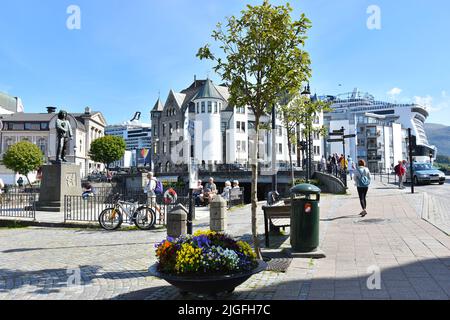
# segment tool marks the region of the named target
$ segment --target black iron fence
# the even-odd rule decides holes
[[[102,211],[113,206],[114,204],[114,194],[109,193],[104,195],[96,194],[85,196],[65,196],[64,203],[64,218],[65,222],[97,222],[99,216]],[[127,202],[124,206],[131,211],[133,206],[139,206],[146,205],[153,209],[156,212],[158,225],[165,225],[167,220],[167,215],[174,206],[178,204],[183,204],[187,209],[189,206],[189,197],[183,196],[178,196],[174,201],[170,202],[168,199],[161,195],[151,197],[146,194],[140,189],[138,193],[131,190],[127,190],[127,192],[121,195],[120,200]],[[123,218],[125,223],[129,222],[128,217],[124,214]]]
[[[31,193],[18,193],[12,192],[10,193],[4,193],[0,194],[0,217],[24,218],[31,219],[35,220],[36,208],[36,202],[39,194]]]

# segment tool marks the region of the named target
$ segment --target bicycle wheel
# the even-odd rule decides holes
[[[151,208],[147,207],[141,207],[139,208],[138,208],[135,214],[135,224],[139,229],[144,230],[148,230],[152,228],[156,223],[156,215],[154,211]]]
[[[122,225],[123,221],[122,213],[118,209],[114,208],[107,208],[100,213],[99,218],[99,222],[102,228],[109,231],[115,230],[119,228]]]

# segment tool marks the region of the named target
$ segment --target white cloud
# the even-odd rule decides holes
[[[391,96],[392,97],[398,96],[400,93],[401,95],[402,89],[395,87],[396,88],[392,88],[389,92],[388,90],[387,95]]]

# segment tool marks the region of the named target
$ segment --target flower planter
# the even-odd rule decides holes
[[[166,281],[179,289],[182,294],[191,293],[210,295],[213,295],[224,292],[230,293],[234,291],[236,287],[240,285],[249,279],[253,275],[263,271],[267,268],[267,264],[263,261],[258,261],[258,266],[252,270],[245,272],[225,275],[215,274],[182,275],[160,273],[157,269],[157,264],[155,264],[149,268],[150,275],[157,277]]]

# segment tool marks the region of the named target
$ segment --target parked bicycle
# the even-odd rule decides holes
[[[126,215],[131,225],[134,224],[141,230],[150,230],[156,223],[156,214],[153,209],[146,205],[139,205],[139,202],[122,201],[120,194],[116,194],[113,199],[113,206],[102,211],[99,216],[98,220],[102,228],[110,231],[118,229],[122,225],[124,213]]]

